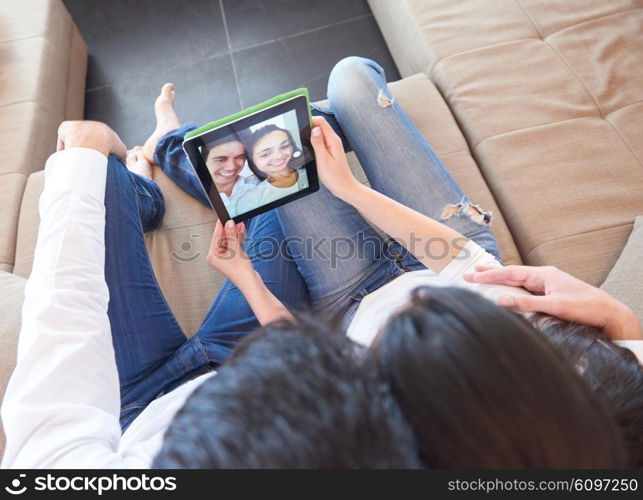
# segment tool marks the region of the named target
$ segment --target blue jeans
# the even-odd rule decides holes
[[[110,294],[108,310],[120,382],[121,398],[121,424],[123,431],[151,401],[200,374],[210,371],[225,361],[239,339],[259,326],[254,314],[239,290],[227,280],[224,284],[197,332],[190,339],[182,331],[158,286],[146,249],[143,233],[156,227],[163,217],[164,203],[162,194],[155,182],[132,173],[114,156],[109,157],[105,198],[106,214],[105,242],[106,248],[105,275]],[[245,249],[255,268],[273,294],[289,307],[295,309],[305,307],[308,302],[308,292],[297,268],[285,251],[274,252],[274,245],[284,246],[282,232],[275,214],[271,212],[255,217],[249,223]],[[271,245],[262,245],[267,240]]]
[[[388,89],[383,69],[373,61],[352,56],[339,62],[330,73],[328,95],[331,107],[326,109],[316,107],[316,112],[327,117],[344,142],[356,153],[373,189],[417,211],[446,224],[472,240],[497,257],[499,253],[495,239],[487,225],[478,223],[462,213],[444,219],[441,214],[446,206],[469,201],[426,140],[399,105],[394,100]],[[361,299],[404,272],[426,268],[396,242],[384,239],[354,208],[335,197],[323,185],[318,192],[276,209],[287,243],[310,292],[313,310],[321,310],[344,318],[344,325],[348,324]],[[379,103],[380,95],[393,104]]]

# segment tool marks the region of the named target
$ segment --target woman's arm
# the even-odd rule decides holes
[[[209,265],[218,270],[242,292],[260,324],[264,325],[279,320],[294,320],[293,316],[279,300],[272,293],[264,284],[261,277],[252,267],[252,263],[243,249],[242,244],[245,234],[245,226],[242,222],[235,226],[234,221],[228,220],[224,227],[219,220],[216,225],[207,259]]]
[[[407,207],[368,187],[361,184],[352,174],[340,139],[322,117],[313,118],[315,126],[311,135],[311,142],[314,148],[320,177],[325,186],[336,196],[354,207],[366,218],[383,231],[395,239],[425,265],[438,273],[448,265],[459,253],[466,244],[468,239],[448,226]]]

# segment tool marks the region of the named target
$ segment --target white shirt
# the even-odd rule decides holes
[[[513,295],[530,294],[525,289],[502,285],[471,283],[464,280],[463,276],[466,272],[474,270],[475,266],[482,265],[489,267],[501,267],[500,263],[490,254],[470,239],[457,257],[452,261],[438,274],[430,270],[422,270],[405,273],[367,296],[362,300],[348,329],[348,336],[356,342],[366,346],[370,345],[387,320],[399,310],[408,304],[412,290],[420,286],[452,286],[465,288],[478,293],[495,303],[502,295]],[[633,351],[638,358],[640,363],[643,363],[643,341],[615,342]]]
[[[242,214],[249,211],[280,199],[309,187],[306,170],[303,166],[302,168],[297,169],[298,175],[297,182],[291,186],[286,188],[282,188],[276,187],[266,180],[263,181],[258,185],[249,190],[239,198],[236,204],[236,214]]]
[[[349,326],[347,334],[352,340],[368,347],[389,318],[409,303],[411,291],[420,286],[453,286],[465,288],[474,291],[495,302],[501,295],[513,295],[530,294],[525,289],[501,285],[480,284],[467,282],[463,279],[463,275],[478,265],[484,265],[488,267],[501,267],[500,263],[491,255],[470,239],[457,256],[438,274],[429,269],[407,272],[363,298]]]
[[[156,400],[143,411],[122,436],[119,421],[120,403],[119,382],[107,312],[109,296],[104,274],[105,189],[107,158],[93,149],[74,148],[51,155],[45,167],[45,187],[39,205],[41,219],[32,272],[26,284],[16,366],[7,388],[1,411],[7,441],[1,467],[9,468],[149,468],[161,445],[164,433],[176,412],[195,388],[212,374],[203,375]]]
[[[220,192],[219,194],[229,214],[233,217],[239,213],[237,210],[236,206],[238,199],[248,191],[261,182],[257,177],[253,175],[247,176],[239,175],[236,180],[230,195],[229,198],[226,193]]]

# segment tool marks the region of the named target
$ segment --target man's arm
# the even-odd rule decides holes
[[[498,284],[524,288],[532,293],[529,295],[500,297],[499,304],[521,312],[541,312],[568,321],[595,326],[601,329],[613,340],[642,340],[643,336],[637,319],[631,309],[604,291],[590,285],[552,266],[517,266],[513,265],[492,269],[480,267],[473,273],[465,274],[464,280],[475,283]]]
[[[77,133],[66,133],[62,125],[58,148],[66,148],[51,156],[45,167],[45,187],[39,205],[41,219],[32,272],[26,286],[16,368],[10,380],[2,407],[2,418],[7,440],[2,467],[25,468],[84,468],[121,467],[125,465],[116,454],[121,434],[119,422],[120,405],[119,382],[107,312],[109,296],[104,274],[105,187],[107,164],[106,154],[114,149],[103,140],[109,136],[105,126],[77,127]]]

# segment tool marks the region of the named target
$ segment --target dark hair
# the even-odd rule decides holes
[[[624,449],[614,422],[603,404],[562,356],[522,317],[494,304],[475,293],[459,288],[438,288],[420,287],[413,292],[410,305],[389,320],[375,346],[374,359],[402,409],[414,428],[423,460],[429,467],[480,468],[604,468],[619,467],[624,464]]]
[[[297,160],[294,153],[298,151],[301,152],[297,147],[292,135],[289,130],[281,128],[273,124],[269,124],[258,129],[244,137],[244,144],[246,149],[248,165],[257,178],[264,180],[267,178],[266,174],[257,168],[252,159],[255,147],[257,143],[261,139],[267,135],[276,131],[280,131],[286,133],[290,144],[293,148],[293,154],[287,166],[293,170],[299,167],[294,166],[293,163],[301,162]]]
[[[532,322],[551,343],[556,346],[571,363],[596,394],[605,402],[615,418],[628,451],[629,467],[643,467],[643,368],[630,350],[616,345],[598,328],[566,322],[549,316],[539,315]]]
[[[204,145],[201,147],[200,151],[203,161],[207,163],[207,159],[210,151],[214,148],[223,144],[234,142],[239,142],[246,147],[243,141],[238,135],[228,135],[214,141]]]
[[[162,447],[154,462],[154,467],[167,468],[412,468],[420,466],[413,434],[385,385],[380,383],[357,363],[354,345],[344,336],[300,318],[299,326],[286,323],[270,325],[241,341],[231,357],[215,376],[205,381],[188,399],[167,431]]]

